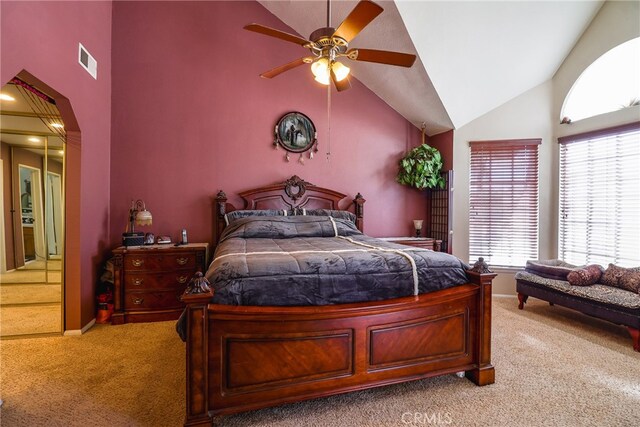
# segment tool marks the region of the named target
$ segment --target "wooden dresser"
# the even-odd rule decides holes
[[[196,271],[206,272],[208,256],[208,243],[194,243],[181,246],[167,245],[160,245],[121,247],[113,250],[114,272],[114,312],[112,316],[112,325],[132,322],[146,322],[178,319],[184,307],[180,297]]]
[[[383,240],[398,244],[406,245],[411,246],[429,249],[440,252],[441,250],[441,245],[442,241],[431,238],[413,237],[389,237],[380,239]]]

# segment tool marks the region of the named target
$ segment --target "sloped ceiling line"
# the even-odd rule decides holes
[[[537,1],[507,2],[473,1],[377,1],[385,10],[351,42],[350,46],[397,51],[418,54],[417,62],[411,69],[354,61],[348,63],[353,75],[395,110],[418,128],[425,122],[427,134],[431,136],[464,125],[551,78],[601,7],[604,1],[542,2]],[[326,24],[326,1],[297,1],[259,0],[263,6],[301,36],[305,37]],[[336,27],[359,2],[354,0],[333,1],[331,23]],[[282,30],[291,30],[283,25]]]

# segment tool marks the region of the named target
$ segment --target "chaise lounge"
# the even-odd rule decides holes
[[[526,270],[518,272],[515,277],[519,303],[518,308],[522,310],[529,296],[578,311],[591,316],[626,326],[631,336],[634,350],[640,352],[640,295],[626,290],[597,283],[590,286],[573,286],[565,279],[560,278],[569,271],[577,267],[557,260],[537,261],[535,265],[528,263]]]

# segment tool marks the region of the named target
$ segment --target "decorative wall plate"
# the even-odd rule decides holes
[[[302,153],[314,148],[309,157],[313,157],[312,153],[318,151],[317,144],[317,134],[315,126],[309,117],[299,112],[289,112],[280,118],[275,127],[274,147],[282,146],[287,152]],[[289,160],[288,153],[285,159]]]

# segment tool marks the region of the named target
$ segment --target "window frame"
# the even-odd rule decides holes
[[[578,143],[585,143],[592,140],[607,138],[613,138],[617,136],[635,132],[640,132],[640,121],[622,125],[604,128],[561,137],[558,138],[558,209],[558,226],[557,231],[558,257],[563,259],[567,257],[566,253],[571,252],[570,249],[565,247],[564,242],[567,238],[565,234],[571,231],[564,231],[563,222],[565,218],[564,206],[565,206],[563,189],[564,181],[564,174],[563,145],[568,145]],[[586,247],[584,262],[579,262],[579,264],[590,264],[597,263],[591,258],[602,259],[607,257],[598,254],[593,248]],[[609,257],[608,262],[597,261],[606,267],[607,263],[617,263],[618,257]],[[594,159],[588,158],[583,162],[594,162]],[[615,240],[614,244],[616,248],[619,242]],[[593,228],[593,225],[589,224],[586,228]],[[615,254],[619,254],[618,249],[614,249]],[[595,142],[606,143],[606,140]],[[569,259],[564,260],[568,262],[573,261]],[[622,266],[634,266],[636,265],[624,265]],[[590,239],[586,239],[588,244]]]
[[[640,45],[640,37],[633,37],[610,48],[586,66],[572,84],[563,101],[560,111],[560,120],[564,123],[577,122],[638,105],[630,103],[640,99],[640,93],[632,91],[637,82],[634,72],[638,63],[626,63],[622,65],[612,60],[616,54],[625,53],[624,57],[631,61],[637,60],[636,56],[637,50]],[[607,81],[603,82],[601,77],[597,83],[591,81],[590,85],[586,84],[589,79],[593,81],[594,70],[602,67],[605,63],[611,68],[618,70],[624,70],[622,75],[618,73],[616,82],[625,82],[628,97],[617,99],[616,106],[606,103],[612,99],[603,100],[598,97],[598,90],[609,83],[611,70],[607,70],[606,77]],[[590,104],[590,111],[587,115],[576,114],[576,110],[571,110],[576,103],[581,104],[586,93],[590,102],[598,98],[600,102]],[[628,47],[627,51],[621,51],[626,46]]]
[[[541,138],[530,138],[528,139],[514,139],[479,141],[470,141],[469,188],[469,230],[468,243],[470,261],[482,255],[492,266],[504,269],[510,269],[523,267],[527,259],[538,259],[540,247],[540,172],[539,165]],[[513,245],[508,245],[503,248],[499,248],[501,239],[496,234],[496,242],[490,241],[494,233],[491,229],[496,227],[492,225],[483,225],[483,218],[474,224],[474,204],[478,206],[478,201],[473,199],[483,195],[484,191],[480,187],[493,184],[484,184],[473,176],[483,173],[479,170],[474,172],[474,158],[476,163],[480,161],[480,153],[484,148],[485,155],[490,156],[489,151],[495,154],[499,152],[510,159],[512,166],[517,159],[517,164],[521,168],[518,174],[511,172],[511,176],[525,174],[525,178],[519,180],[503,181],[502,186],[506,183],[511,186],[510,193],[514,206],[519,200],[514,195],[522,195],[514,187],[531,185],[531,179],[535,178],[535,189],[530,189],[525,199],[524,207],[520,206],[516,209],[501,208],[494,211],[500,215],[510,212],[524,213],[527,215],[526,226],[518,226],[518,222],[512,218],[509,221],[509,229],[521,235],[521,241],[527,240],[524,236],[531,233],[535,234],[534,242],[522,250],[519,255],[523,258],[515,262],[513,255]],[[489,237],[488,246],[493,247],[497,245],[498,249],[491,249],[481,248],[483,239]],[[492,169],[500,176],[505,166],[501,165]],[[501,183],[494,183],[494,192],[499,191],[496,187]],[[483,226],[488,227],[489,231],[482,231]],[[535,167],[535,173],[531,174],[531,167]],[[493,209],[488,207],[490,217]],[[486,172],[491,172],[490,166]],[[479,228],[474,231],[475,226]],[[485,202],[490,201],[490,197]]]

